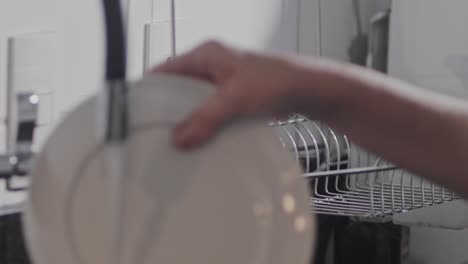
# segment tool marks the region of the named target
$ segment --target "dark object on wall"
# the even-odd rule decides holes
[[[360,10],[360,6],[359,0],[353,0],[353,6],[356,23],[356,28],[357,32],[356,36],[352,39],[351,43],[348,49],[348,54],[350,62],[358,65],[365,66],[367,61],[368,49],[369,39],[367,35],[363,31],[361,19],[362,19]]]
[[[402,238],[406,229],[391,223],[386,224],[376,223],[365,223],[349,221],[347,225],[340,225],[335,231],[335,253],[334,251],[335,264],[373,264],[377,263],[382,264],[402,264]]]
[[[31,264],[25,245],[22,229],[21,216],[20,214],[14,214],[0,217],[0,264]]]
[[[390,24],[390,20],[391,10],[390,9],[378,13],[372,17],[370,25],[369,42],[369,62],[367,66],[373,69],[384,73],[388,73],[388,60],[389,44]]]
[[[366,64],[368,52],[368,36],[363,34],[359,34],[354,37],[348,50],[348,53],[350,61],[351,62],[358,65],[365,66]]]

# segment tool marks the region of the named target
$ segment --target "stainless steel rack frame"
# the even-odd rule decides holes
[[[295,116],[286,121],[274,122],[269,124],[276,132],[284,147],[290,151],[298,163],[304,170],[304,176],[308,179],[311,192],[310,203],[318,214],[350,216],[369,219],[385,218],[398,213],[404,213],[410,210],[452,201],[460,198],[458,195],[444,188],[410,173],[352,144],[345,135],[341,135],[321,124],[301,116]],[[25,189],[12,186],[11,181],[16,176],[25,176],[29,173],[29,169],[33,154],[31,150],[33,132],[37,116],[38,97],[33,94],[22,94],[17,97],[17,134],[15,151],[8,155],[0,155],[0,178],[6,179],[7,191],[17,191]]]
[[[366,218],[383,218],[399,213],[404,213],[410,210],[443,203],[459,199],[458,195],[444,188],[410,173],[352,144],[346,136],[339,134],[327,127],[301,116],[295,116],[287,121],[275,122],[270,124],[277,133],[284,147],[290,150],[299,164],[304,170],[305,176],[309,181],[311,193],[310,203],[318,214],[351,216]]]

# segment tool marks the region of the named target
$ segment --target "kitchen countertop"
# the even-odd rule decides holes
[[[22,208],[23,203],[27,196],[25,191],[11,192],[6,190],[5,184],[5,180],[0,180],[0,216],[2,216],[20,212]],[[24,182],[22,181],[15,181],[13,186],[23,186]]]

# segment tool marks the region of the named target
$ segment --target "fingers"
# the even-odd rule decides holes
[[[173,140],[176,146],[183,149],[188,149],[204,143],[227,121],[239,114],[239,106],[231,99],[222,92],[219,92],[211,98],[197,111],[186,121],[175,129]]]
[[[161,72],[171,73],[187,75],[204,79],[214,80],[218,80],[223,77],[224,73],[232,64],[232,56],[230,56],[230,50],[223,45],[217,42],[207,42],[188,53],[170,60],[167,62],[155,67],[152,72],[156,73]]]

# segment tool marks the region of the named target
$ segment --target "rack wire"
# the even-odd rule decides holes
[[[310,203],[317,214],[350,216],[368,219],[384,218],[399,213],[404,213],[410,210],[449,202],[461,198],[457,194],[431,182],[410,173],[366,151],[351,143],[348,138],[319,123],[308,119],[302,116],[294,116],[288,120],[269,123],[277,133],[284,147],[291,151],[298,163],[304,169],[304,176],[308,179],[311,192]],[[19,158],[23,158],[20,151],[19,154],[11,156],[0,156],[0,178],[6,178],[8,191],[23,190],[24,188],[12,188],[10,183],[11,175],[22,175],[28,170],[29,156],[25,156],[24,162],[15,162]],[[31,132],[25,133],[22,128],[20,133],[30,136],[25,139],[28,147],[32,143]]]
[[[351,143],[345,135],[341,135],[321,124],[301,116],[295,116],[286,121],[279,121],[270,124],[277,133],[284,147],[291,151],[297,161],[304,170],[304,175],[309,181],[311,193],[310,203],[318,214],[351,216],[366,218],[376,218],[387,217],[399,213],[404,213],[410,210],[452,201],[461,198],[457,194],[431,182],[410,173],[366,151]]]

